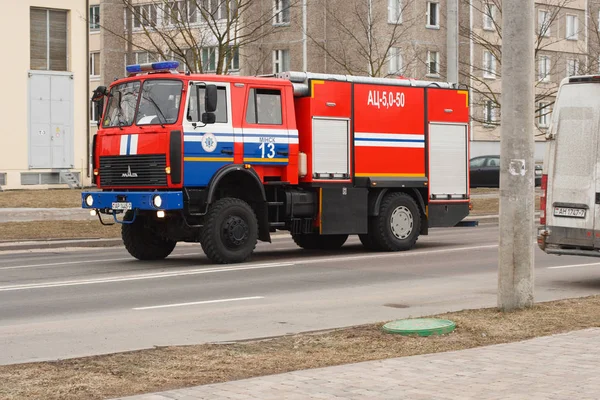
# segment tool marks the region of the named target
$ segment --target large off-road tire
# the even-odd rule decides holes
[[[375,250],[386,251],[404,251],[413,248],[419,236],[421,220],[421,216],[418,205],[412,197],[405,193],[391,193],[385,196],[381,204],[378,217],[371,218],[369,226],[369,238],[368,242],[373,245]]]
[[[331,235],[305,234],[294,234],[292,237],[295,243],[300,247],[307,250],[335,250],[341,248],[347,240],[348,236],[343,234]]]
[[[128,252],[134,257],[140,260],[161,260],[169,256],[176,246],[176,241],[170,240],[161,236],[152,229],[147,223],[146,217],[138,215],[132,223],[123,223],[121,227],[122,240]],[[125,216],[125,220],[132,220],[133,214],[129,211]]]
[[[201,233],[201,242],[202,248],[207,256],[212,262],[221,264],[245,262],[254,251],[258,238],[258,224],[256,216],[252,208],[245,201],[235,198],[223,198],[212,204],[206,216],[204,226]]]

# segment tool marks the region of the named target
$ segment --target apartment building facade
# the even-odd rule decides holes
[[[96,83],[108,83],[115,77],[124,75],[124,64],[164,59],[180,59],[182,71],[255,75],[266,75],[288,70],[306,70],[314,72],[382,76],[446,81],[447,0],[267,0],[92,0],[98,4],[100,26],[99,35],[100,73],[90,78]],[[543,138],[550,120],[551,105],[560,82],[564,77],[578,73],[598,72],[600,0],[545,0],[536,2],[536,72],[536,158],[541,159],[543,152]],[[470,87],[472,155],[499,154],[501,74],[501,0],[459,0],[459,83]]]
[[[0,34],[4,39],[0,47],[7,56],[1,65],[0,70],[7,79],[3,82],[4,95],[0,97],[0,112],[9,123],[0,129],[0,138],[4,144],[0,149],[0,188],[6,189],[61,186],[67,183],[74,185],[86,179],[88,162],[87,131],[87,95],[88,89],[87,60],[87,4],[85,0],[24,0],[13,3],[0,14]]]

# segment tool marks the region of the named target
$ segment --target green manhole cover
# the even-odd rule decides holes
[[[383,329],[385,332],[404,335],[412,335],[425,336],[446,334],[453,331],[456,327],[455,323],[449,320],[421,318],[422,319],[408,319],[392,321],[384,325]]]

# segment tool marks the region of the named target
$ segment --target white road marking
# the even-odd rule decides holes
[[[296,262],[299,264],[310,264],[322,262],[334,263],[339,262],[369,259],[376,259],[396,257],[408,257],[413,256],[455,252],[460,251],[478,250],[482,249],[497,248],[499,244],[493,244],[489,245],[485,245],[434,250],[416,250],[401,252],[380,253],[338,257],[339,256],[324,257],[316,259],[309,259]]]
[[[157,273],[119,276],[102,278],[52,282],[44,283],[28,284],[0,286],[0,292],[7,291],[29,290],[59,287],[74,286],[108,283],[165,278],[223,272],[269,268],[278,268],[282,267],[293,266],[293,263],[277,263],[275,264],[258,264],[235,267],[228,267],[208,268]]]
[[[224,299],[212,300],[193,302],[172,304],[152,306],[142,307],[138,307],[132,309],[134,310],[143,310],[158,309],[176,307],[208,304],[228,302],[252,300],[261,299],[265,298],[261,296],[254,296],[252,297],[232,298],[228,299]]]
[[[486,249],[497,248],[498,244],[485,245],[432,250],[421,250],[402,252],[396,252],[375,254],[371,253],[362,255],[344,256],[317,257],[285,262],[273,263],[250,264],[226,267],[205,268],[199,269],[171,271],[164,272],[133,275],[127,275],[111,277],[68,281],[62,281],[42,283],[0,286],[0,292],[7,291],[29,290],[71,286],[134,281],[141,280],[156,279],[224,272],[252,270],[256,269],[277,268],[297,266],[320,263],[336,263],[350,261],[369,259],[397,258],[455,252]]]
[[[560,269],[575,268],[591,266],[600,266],[600,263],[589,263],[587,264],[578,264],[568,265],[558,266],[548,267],[548,269]]]
[[[38,264],[25,265],[4,267],[0,267],[0,270],[7,270],[20,269],[31,268],[46,267],[68,265],[79,264],[98,263],[120,261],[133,261],[135,260],[132,256],[124,258],[102,259],[75,261],[58,262],[54,263]],[[194,256],[204,254],[202,253],[188,253],[184,254],[177,254],[170,256],[170,258],[190,256]]]

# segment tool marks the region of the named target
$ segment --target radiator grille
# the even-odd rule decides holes
[[[166,155],[162,155],[141,155],[119,156],[101,156],[99,172],[101,186],[117,186],[124,187],[147,186],[167,186],[166,161]]]

